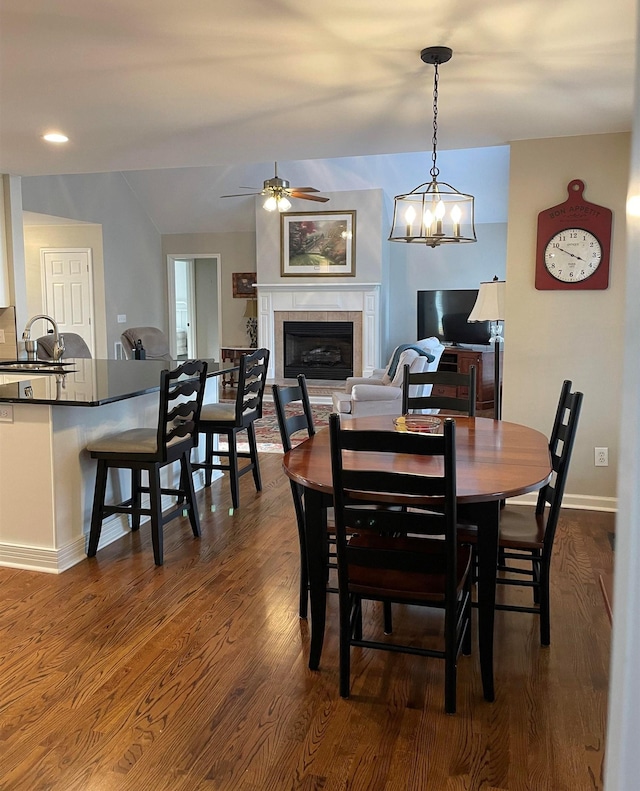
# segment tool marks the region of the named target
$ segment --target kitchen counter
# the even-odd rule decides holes
[[[0,403],[37,404],[94,407],[158,391],[160,384],[160,374],[163,369],[177,366],[180,362],[169,362],[162,360],[127,360],[73,359],[59,373],[13,372],[10,366],[4,367],[0,360]],[[207,360],[209,377],[232,371],[238,368],[230,363],[222,365],[212,360]]]
[[[128,361],[76,359],[65,374],[45,374],[9,371],[0,362],[0,412],[5,413],[0,420],[0,565],[58,574],[76,563],[87,562],[85,551],[91,516],[96,464],[86,449],[88,444],[107,435],[129,429],[157,427],[161,370],[175,366],[172,362],[153,360],[132,360]],[[103,522],[100,547],[117,540],[131,541],[131,530],[126,516],[117,513]],[[118,502],[128,498],[130,490],[130,474],[124,470],[113,470],[108,479],[107,501]],[[209,361],[209,373],[204,399],[206,404],[218,402],[219,375],[234,368]],[[169,464],[162,471],[162,488],[176,488],[180,472],[180,464]],[[196,491],[204,485],[204,470],[193,474]],[[193,450],[193,461],[203,461],[204,449],[198,447]],[[168,530],[182,529],[177,519],[168,526]],[[171,500],[163,497],[165,509]]]

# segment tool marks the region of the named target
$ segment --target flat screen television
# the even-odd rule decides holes
[[[490,322],[477,322],[469,323],[467,319],[473,308],[478,294],[478,289],[444,289],[442,290],[426,290],[417,292],[417,337],[421,339],[436,336],[444,343],[452,345],[466,344],[477,345],[488,345],[491,335]]]

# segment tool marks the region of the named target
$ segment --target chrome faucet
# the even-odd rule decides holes
[[[59,332],[57,324],[53,318],[45,314],[38,314],[30,319],[25,327],[22,336],[28,355],[35,358],[36,350],[36,342],[31,340],[31,327],[35,321],[42,319],[50,322],[53,327],[54,340],[53,353],[53,361],[59,361],[63,355],[65,348],[63,336]]]

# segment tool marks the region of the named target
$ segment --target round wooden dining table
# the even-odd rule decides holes
[[[550,480],[551,468],[548,440],[542,433],[522,425],[494,419],[452,416],[456,423],[456,474],[458,508],[465,518],[478,526],[478,622],[479,650],[484,698],[494,701],[493,646],[500,506],[504,499],[538,490]],[[286,475],[303,488],[305,507],[305,535],[310,594],[311,632],[309,668],[319,668],[325,629],[327,562],[327,534],[326,509],[332,505],[332,478],[328,429],[322,429],[285,454],[283,464]],[[428,476],[440,462],[430,457],[380,454],[380,466],[392,464],[395,471]],[[343,419],[341,426],[346,429],[395,431],[394,417],[386,415]],[[371,469],[371,455],[366,468]]]

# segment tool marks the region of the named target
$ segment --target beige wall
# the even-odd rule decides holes
[[[562,381],[568,377],[585,396],[564,504],[586,507],[611,507],[615,506],[622,362],[625,293],[626,237],[625,207],[630,155],[630,134],[615,134],[513,142],[511,156],[506,282],[507,286],[504,373],[504,419],[526,424],[549,434]],[[613,231],[609,289],[602,291],[537,291],[534,286],[537,216],[543,209],[565,202],[568,182],[577,177],[585,182],[584,199],[613,210]],[[609,447],[609,468],[594,467],[595,446]]]
[[[246,299],[232,298],[232,272],[256,272],[256,240],[255,233],[237,232],[229,233],[195,234],[174,234],[162,236],[162,248],[164,261],[168,255],[197,256],[207,254],[219,254],[221,265],[221,293],[222,323],[221,346],[249,346],[249,338],[246,332],[246,320],[243,316],[246,306]]]
[[[107,348],[102,227],[97,224],[74,224],[70,225],[47,225],[25,226],[24,231],[25,257],[25,270],[27,289],[27,314],[31,316],[44,312],[44,296],[42,290],[41,263],[40,254],[41,248],[90,248],[93,268],[94,326],[97,358],[105,358],[109,357]]]

